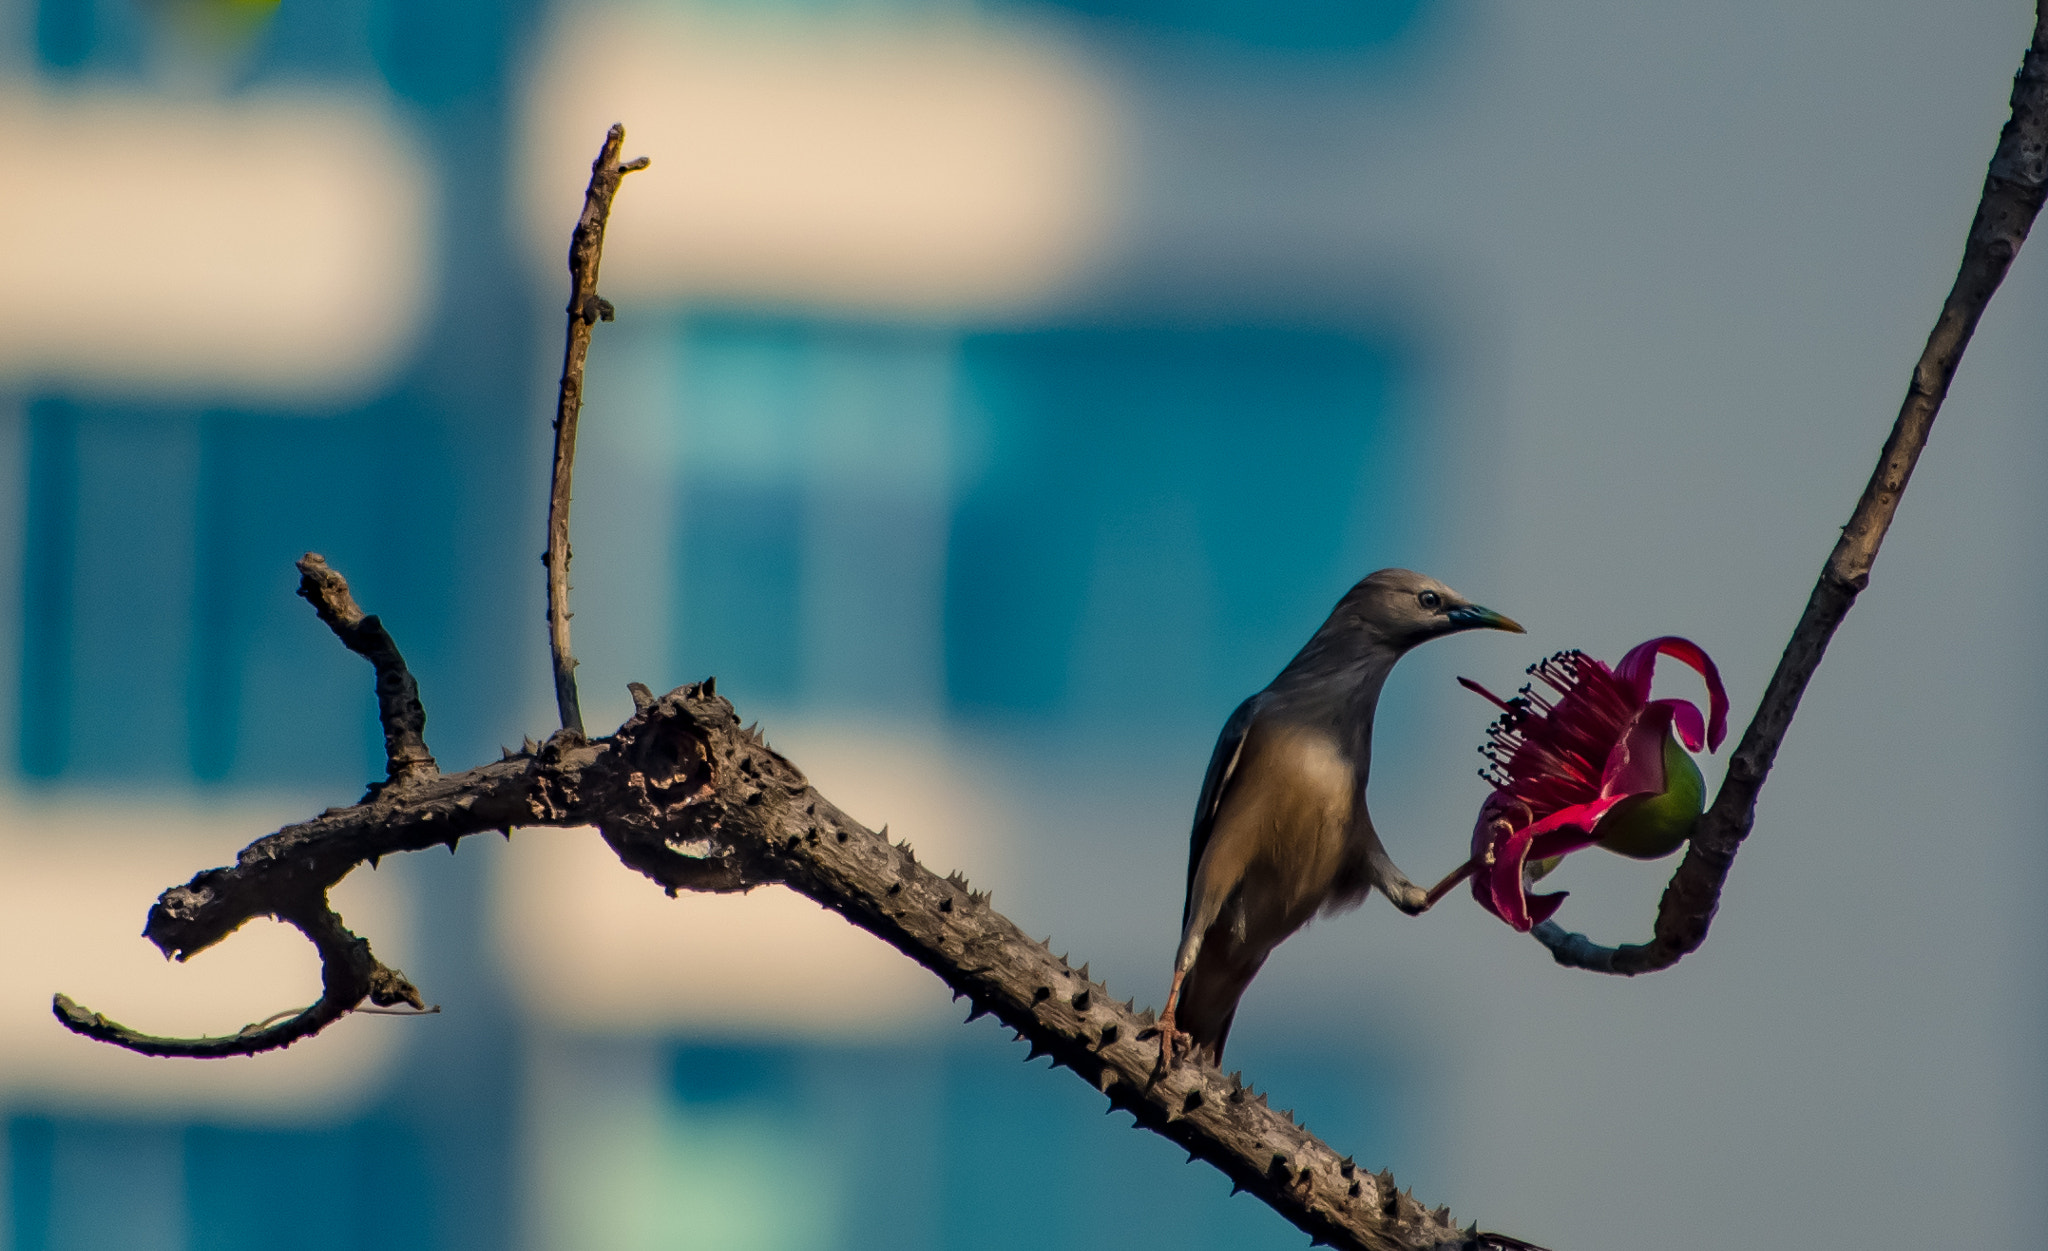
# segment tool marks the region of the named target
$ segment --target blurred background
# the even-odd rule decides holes
[[[151,1032],[220,1033],[315,997],[311,949],[268,922],[179,967],[136,936],[154,895],[282,822],[351,800],[382,769],[368,673],[293,595],[297,555],[322,551],[393,630],[425,689],[431,747],[452,771],[551,728],[538,554],[569,227],[605,124],[654,163],[624,186],[608,249],[576,485],[576,648],[593,732],[628,714],[627,680],[664,688],[708,675],[841,805],[995,892],[995,905],[1142,1004],[1163,998],[1195,791],[1216,729],[1369,569],[1416,566],[1530,625],[1530,636],[1457,636],[1405,661],[1383,704],[1371,805],[1396,860],[1426,881],[1463,859],[1487,710],[1453,676],[1510,688],[1541,654],[1686,633],[1716,656],[1744,721],[1886,431],[1957,259],[2033,14],[2024,0],[1521,5],[1473,0],[780,0],[637,4],[620,0],[8,0],[0,9],[0,631],[5,637],[0,784],[0,1240],[15,1251],[260,1248],[796,1248],[1287,1247],[1302,1235],[1011,1042],[882,945],[787,892],[669,901],[582,832],[538,831],[364,870],[337,892],[342,913],[446,1010],[420,1021],[358,1016],[279,1056],[206,1063],[144,1060],[66,1035],[48,1015],[53,990]],[[1805,701],[1707,947],[1674,970],[1631,983],[1564,970],[1460,895],[1416,922],[1375,903],[1287,943],[1248,995],[1229,1058],[1336,1146],[1480,1224],[1559,1248],[2032,1246],[2048,1217],[2040,706],[2048,445],[2048,263],[2037,240],[1989,311],[1883,560]],[[1587,853],[1561,870],[1567,924],[1610,942],[1644,938],[1667,870]]]

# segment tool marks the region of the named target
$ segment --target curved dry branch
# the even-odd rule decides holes
[[[326,901],[324,889],[316,895],[280,904],[271,914],[297,927],[316,947],[322,959],[323,994],[307,1008],[253,1024],[229,1036],[178,1038],[144,1034],[81,1006],[62,994],[56,996],[52,1007],[60,1021],[75,1032],[143,1054],[167,1057],[215,1058],[273,1051],[316,1033],[355,1009],[366,999],[384,1008],[404,1003],[421,1012],[429,1011],[416,988],[399,972],[377,961],[365,940],[351,933]]]
[[[619,159],[625,131],[621,124],[612,125],[592,166],[584,208],[574,231],[568,257],[571,280],[564,362],[558,394],[546,553],[549,635],[560,727],[582,737],[584,729],[574,674],[576,663],[570,649],[568,569],[571,557],[569,526],[574,449],[582,399],[586,357],[594,323],[613,320],[614,307],[596,293],[603,238],[611,206],[625,174],[648,167],[645,156],[622,164]]]
[[[1629,977],[1670,967],[1704,942],[1734,857],[1753,827],[1757,797],[1809,682],[1835,630],[1868,582],[1871,567],[1975,327],[2029,233],[2048,193],[2048,0],[2037,0],[2037,23],[2012,90],[2011,111],[1991,161],[1959,271],[1913,373],[1907,394],[1875,470],[1821,575],[1753,717],[1732,756],[1723,782],[1661,900],[1651,942],[1608,948],[1548,921],[1531,931],[1561,965]]]

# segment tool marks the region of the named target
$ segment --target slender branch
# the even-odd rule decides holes
[[[386,745],[387,784],[401,784],[438,774],[438,767],[423,738],[425,714],[416,682],[387,630],[376,616],[365,615],[354,600],[346,580],[328,566],[321,555],[309,552],[296,563],[302,575],[298,594],[313,605],[319,617],[348,649],[372,662],[376,675],[375,686]]]
[[[571,652],[568,571],[571,558],[569,520],[575,439],[582,398],[586,357],[594,323],[613,320],[614,307],[596,293],[604,232],[611,206],[625,174],[648,167],[645,156],[623,164],[618,161],[624,138],[623,125],[613,124],[592,167],[583,210],[573,234],[568,259],[571,281],[565,350],[556,417],[546,554],[549,634],[556,699],[562,728],[581,736],[584,730],[574,673],[576,663]]]
[[[323,992],[319,1000],[303,1010],[277,1014],[228,1036],[188,1038],[162,1037],[140,1033],[81,1006],[62,993],[54,997],[53,1009],[59,1020],[75,1032],[149,1056],[211,1058],[254,1054],[279,1048],[314,1034],[358,1007],[365,998],[382,1007],[404,1003],[419,1011],[429,1011],[416,988],[400,973],[382,964],[372,954],[366,941],[350,932],[327,903],[324,889],[279,903],[270,913],[295,926],[314,944],[322,958]],[[167,892],[151,914],[152,930],[177,891]]]
[[[1753,826],[1757,797],[1814,671],[1837,627],[1869,580],[1870,570],[1975,327],[2026,238],[2048,192],[2048,0],[2037,0],[2037,23],[2011,93],[2011,116],[2003,128],[1970,230],[1959,272],[1912,375],[1905,399],[1872,476],[1831,554],[1753,717],[1732,757],[1726,776],[1660,902],[1654,937],[1649,943],[1608,948],[1547,921],[1532,932],[1561,965],[1630,976],[1667,968],[1703,944],[1734,857]]]

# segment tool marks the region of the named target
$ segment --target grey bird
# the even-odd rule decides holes
[[[1523,633],[1517,622],[1469,601],[1435,579],[1404,569],[1384,569],[1368,575],[1345,594],[1310,640],[1266,688],[1243,702],[1226,722],[1207,768],[1192,829],[1183,930],[1166,1007],[1159,1021],[1163,1065],[1170,1068],[1181,1042],[1219,1062],[1240,998],[1273,949],[1317,915],[1357,906],[1375,887],[1411,916],[1436,901],[1393,865],[1368,816],[1366,794],[1376,704],[1388,675],[1403,654],[1430,639],[1478,627]]]

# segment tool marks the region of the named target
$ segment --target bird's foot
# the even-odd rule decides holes
[[[1435,901],[1429,894],[1420,887],[1409,882],[1396,892],[1390,893],[1390,898],[1398,910],[1409,916],[1417,916],[1428,910]]]
[[[1171,984],[1164,1009],[1157,1019],[1155,1027],[1159,1035],[1160,1055],[1155,1071],[1155,1080],[1174,1068],[1176,1046],[1182,1047],[1184,1056],[1194,1044],[1191,1035],[1176,1028],[1176,1012],[1180,999],[1182,985],[1188,969],[1193,963],[1193,956],[1190,952],[1179,962]]]
[[[1183,1059],[1192,1053],[1193,1042],[1192,1035],[1176,1028],[1171,1010],[1170,1011],[1160,1017],[1156,1027],[1159,1035],[1160,1053],[1157,1071],[1162,1074],[1171,1072],[1176,1064],[1176,1049]]]

